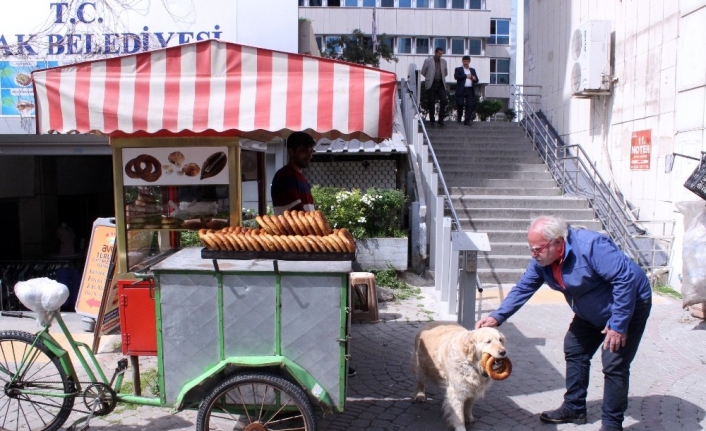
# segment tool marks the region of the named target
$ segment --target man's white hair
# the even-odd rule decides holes
[[[555,216],[541,216],[534,219],[529,228],[541,232],[543,237],[550,241],[559,238],[567,238],[568,232],[568,225],[566,221],[559,217]]]

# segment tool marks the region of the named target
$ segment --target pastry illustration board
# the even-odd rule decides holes
[[[161,147],[153,148],[124,148],[122,151],[124,167],[124,185],[191,185],[228,184],[228,147],[183,147],[179,148]]]

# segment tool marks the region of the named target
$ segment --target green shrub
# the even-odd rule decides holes
[[[357,189],[349,190],[331,187],[322,187],[317,185],[312,188],[312,193],[317,209],[321,210],[333,228],[345,228],[350,231],[354,238],[359,239],[381,237],[405,237],[406,233],[401,228],[401,215],[406,199],[401,191],[390,189],[369,189],[364,193]]]
[[[499,100],[495,99],[488,99],[486,98],[476,104],[475,111],[479,116],[481,121],[484,121],[500,111],[503,107],[503,102]]]

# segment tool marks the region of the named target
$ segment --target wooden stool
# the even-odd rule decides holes
[[[376,323],[380,321],[378,311],[377,292],[374,274],[367,272],[353,272],[349,274],[350,287],[353,293],[352,299],[353,301],[353,312],[352,317],[353,321]]]

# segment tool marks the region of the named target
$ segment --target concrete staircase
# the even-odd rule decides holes
[[[446,126],[427,126],[427,130],[463,230],[488,233],[492,251],[480,253],[478,257],[479,277],[484,286],[513,284],[522,276],[531,256],[528,251],[526,232],[531,220],[537,216],[552,214],[563,217],[571,224],[597,230],[601,228],[586,200],[562,195],[537,152],[533,150],[531,142],[517,123],[503,122],[474,122],[473,127],[464,126],[454,122],[447,122]],[[451,217],[451,212],[447,208],[447,216]]]

